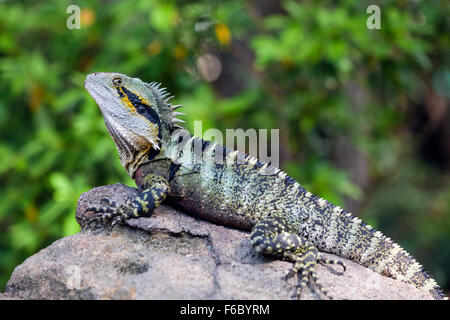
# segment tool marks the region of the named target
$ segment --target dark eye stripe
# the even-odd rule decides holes
[[[158,129],[158,136],[161,140],[161,122],[158,114],[147,104],[140,99],[140,97],[123,86],[117,87],[117,91],[119,95],[122,99],[126,97],[129,102],[133,105],[137,112],[143,116],[152,123],[157,125]]]
[[[146,118],[153,123],[158,125],[159,128],[160,124],[160,119],[158,115],[150,106],[143,102],[142,101],[138,96],[123,86],[117,88],[118,93],[121,98],[124,97],[124,93],[128,98],[128,99],[131,103],[136,109],[137,112],[142,115]]]

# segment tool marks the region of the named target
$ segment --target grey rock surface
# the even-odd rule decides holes
[[[81,195],[78,202],[76,218],[83,228],[81,232],[59,240],[29,258],[15,269],[7,285],[5,294],[0,294],[0,299],[18,298],[23,299],[290,299],[294,298],[296,278],[282,279],[292,266],[290,262],[276,260],[258,255],[251,247],[248,233],[212,224],[189,216],[171,207],[163,205],[157,209],[152,217],[129,220],[122,226],[84,226],[93,213],[85,212],[88,207],[101,204],[102,197],[109,197],[119,203],[134,193],[136,189],[119,184],[95,188]],[[325,254],[329,258],[342,260],[347,266],[347,272],[341,275],[332,268],[319,265],[316,270],[323,285],[336,299],[433,299],[428,292],[398,281],[379,275],[368,269],[343,258]],[[325,299],[314,285],[309,285],[302,294],[302,299]]]

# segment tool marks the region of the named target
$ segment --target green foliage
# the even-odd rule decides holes
[[[362,217],[406,247],[444,284],[450,287],[450,252],[450,187],[448,182],[449,164],[436,165],[420,156],[420,148],[426,138],[426,133],[411,130],[417,108],[422,108],[431,91],[445,99],[450,91],[448,4],[444,1],[385,1],[381,3],[381,30],[367,30],[366,25],[368,1],[284,1],[260,7],[257,2],[220,1],[77,1],[81,11],[81,30],[70,30],[66,27],[67,9],[71,1],[4,1],[0,3],[0,219],[0,284],[5,284],[14,266],[56,239],[78,232],[79,228],[74,218],[76,202],[80,194],[96,186],[119,182],[135,186],[121,167],[114,144],[108,135],[98,108],[83,87],[85,76],[94,71],[116,71],[139,77],[144,80],[161,82],[176,95],[174,102],[184,104],[188,129],[193,129],[194,120],[203,120],[203,130],[210,128],[279,128],[281,164],[286,171],[312,191],[343,206],[349,205]],[[207,53],[214,54],[222,62],[222,75],[214,82],[203,81],[197,59]]]

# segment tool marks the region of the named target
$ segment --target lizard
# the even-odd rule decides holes
[[[107,198],[101,199],[107,206],[94,206],[87,209],[95,214],[91,221],[95,220],[114,225],[128,219],[151,216],[155,209],[163,202],[179,207],[195,217],[222,225],[250,231],[250,242],[257,253],[293,262],[292,266],[284,279],[297,275],[296,298],[300,298],[302,290],[311,282],[329,299],[334,298],[322,285],[315,271],[317,264],[338,264],[344,273],[347,269],[343,262],[325,258],[320,252],[327,252],[352,260],[380,274],[429,290],[435,299],[448,299],[441,288],[420,263],[398,244],[357,217],[328,201],[311,193],[283,171],[269,163],[265,163],[244,153],[192,135],[180,124],[185,122],[177,117],[185,114],[175,111],[182,105],[174,105],[169,101],[174,97],[157,82],[146,83],[138,78],[133,78],[121,73],[96,72],[86,76],[85,87],[100,109],[106,126],[117,148],[121,163],[138,187],[138,194],[124,202],[119,204]]]

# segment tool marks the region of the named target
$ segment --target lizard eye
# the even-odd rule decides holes
[[[123,85],[123,81],[121,77],[116,77],[112,79],[112,84],[115,86],[121,86]]]

